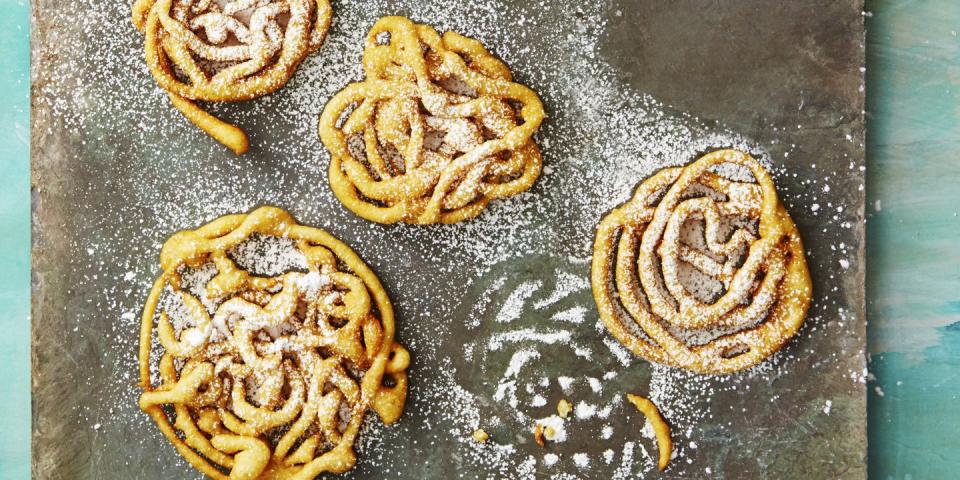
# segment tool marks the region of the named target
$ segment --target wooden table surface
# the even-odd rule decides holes
[[[867,266],[867,288],[871,376],[869,401],[870,475],[874,478],[956,478],[960,462],[960,306],[960,157],[960,5],[954,0],[876,0],[867,2],[867,165]],[[0,0],[0,52],[0,176],[5,185],[0,194],[0,377],[0,478],[28,478],[30,437],[29,354],[29,90],[28,7],[25,0]]]

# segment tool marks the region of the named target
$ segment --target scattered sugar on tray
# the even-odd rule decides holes
[[[493,299],[493,292],[497,291],[502,288],[508,277],[498,277],[496,281],[487,288],[474,305],[471,310],[472,314],[470,319],[468,320],[467,325],[472,328],[477,328],[480,324],[481,316],[478,312],[483,312],[487,307],[488,303]]]
[[[589,385],[591,389],[594,393],[601,393],[603,389],[602,385],[599,379],[592,377],[588,377],[587,380]]]
[[[551,305],[577,291],[590,288],[589,282],[583,277],[569,273],[561,270],[556,277],[556,285],[554,290],[549,297],[534,303],[534,309],[540,309]]]
[[[575,407],[574,411],[576,418],[582,420],[589,419],[595,416],[597,411],[596,405],[590,403],[584,402],[578,402]]]
[[[603,454],[604,462],[607,464],[611,464],[614,458],[615,453],[612,449],[608,449],[603,452]]]
[[[522,283],[508,298],[494,320],[500,323],[507,323],[517,319],[522,312],[522,307],[527,299],[537,291],[543,284],[538,281],[530,281]]]
[[[613,479],[620,480],[625,480],[629,478],[633,478],[634,454],[635,443],[632,441],[628,441],[623,444],[621,458],[621,462],[619,466],[612,477]]]
[[[578,305],[565,310],[560,311],[554,314],[551,319],[556,321],[572,323],[573,324],[582,324],[588,311],[585,307]]]
[[[560,342],[568,342],[572,339],[569,331],[537,331],[529,328],[508,332],[504,332],[493,335],[487,342],[488,349],[494,351],[498,350],[506,343],[518,343],[526,341],[533,341],[545,344],[550,345]]]
[[[574,354],[579,357],[589,360],[591,360],[593,356],[592,350],[586,347],[580,346],[576,344],[573,344],[574,350]]]
[[[633,360],[633,356],[624,346],[613,339],[612,338],[604,337],[602,341],[604,344],[620,363],[622,365],[626,367],[632,364]]]
[[[131,176],[130,206],[106,213],[101,223],[75,226],[78,237],[102,231],[106,244],[87,247],[89,257],[116,258],[123,271],[136,272],[136,287],[132,293],[107,289],[97,301],[102,309],[121,319],[114,332],[116,359],[113,369],[121,379],[135,369],[124,354],[136,340],[134,331],[140,299],[136,292],[150,288],[159,241],[178,229],[195,227],[223,213],[241,212],[264,202],[295,206],[295,215],[313,220],[318,226],[335,225],[334,234],[353,228],[354,246],[367,259],[389,258],[391,248],[405,254],[418,249],[448,249],[471,262],[478,271],[513,256],[537,253],[539,230],[530,227],[561,205],[551,191],[582,191],[581,185],[596,184],[595,195],[578,195],[568,216],[580,224],[577,231],[588,233],[604,210],[628,197],[638,179],[663,165],[689,160],[691,153],[711,144],[744,145],[736,136],[693,133],[702,127],[690,118],[672,119],[663,115],[662,104],[627,93],[593,51],[604,28],[602,6],[578,5],[579,33],[568,34],[560,27],[548,50],[532,53],[521,36],[511,37],[514,14],[487,5],[447,2],[439,6],[400,1],[395,8],[416,8],[419,19],[481,38],[535,88],[540,88],[545,102],[559,110],[538,136],[553,174],[545,175],[535,188],[540,192],[493,204],[489,212],[471,223],[420,235],[414,229],[399,228],[386,235],[381,228],[356,222],[337,208],[328,189],[316,187],[316,175],[302,175],[325,165],[325,154],[314,133],[316,116],[329,96],[360,75],[359,53],[365,28],[344,28],[359,22],[369,26],[387,2],[338,3],[334,29],[322,51],[309,57],[289,85],[276,94],[249,104],[250,110],[238,112],[228,105],[214,108],[243,122],[274,118],[273,111],[287,111],[297,134],[282,141],[265,142],[259,148],[288,168],[266,170],[246,162],[223,162],[209,145],[187,146],[184,155],[153,164],[117,162],[104,168],[127,169]],[[37,84],[38,111],[51,112],[68,128],[110,146],[119,135],[139,135],[144,145],[203,135],[177,117],[148,76],[139,50],[130,46],[133,34],[126,3],[105,7],[82,0],[66,6],[55,17],[125,33],[93,36],[90,40],[102,55],[96,70],[124,68],[138,72],[141,82],[106,75],[101,82],[85,82],[78,74],[90,58],[80,53],[89,45],[49,29],[38,54],[44,55],[46,45],[57,45],[66,60],[41,65],[39,74],[66,77],[66,83]],[[447,369],[434,344],[450,335],[445,327],[412,329],[421,314],[443,318],[453,307],[431,305],[403,292],[442,287],[442,268],[434,278],[413,274],[391,279],[390,291],[412,316],[398,321],[399,335],[419,361]],[[411,405],[432,424],[479,424],[479,408],[473,394],[459,388],[454,378],[411,378]],[[466,461],[514,478],[525,460],[514,445],[477,446],[462,444]],[[365,428],[358,447],[364,457],[385,471],[396,467],[397,460],[371,446],[392,437],[398,442],[417,425],[408,417],[392,428]],[[127,401],[139,392],[129,381],[121,385],[105,385],[121,414],[110,417],[156,435]],[[96,100],[108,112],[157,110],[175,122],[139,122],[136,129],[127,128],[124,115],[87,116],[77,104]],[[166,174],[171,168],[200,172],[207,168],[227,175],[210,177],[180,192]],[[101,227],[141,217],[144,210],[151,216],[140,220],[141,237],[132,242]],[[560,254],[580,258],[589,247],[587,237],[561,238]],[[631,478],[644,464],[634,464],[632,441],[622,449],[623,478]],[[559,77],[561,50],[585,60]],[[673,403],[684,403],[700,385],[682,380]],[[569,174],[594,155],[613,161],[596,164],[579,176]],[[624,367],[631,363],[631,355],[618,344],[606,345]],[[76,267],[106,273],[104,262],[85,266],[87,259],[78,254]],[[696,423],[696,415],[684,416],[682,405],[673,405],[679,424]],[[579,105],[577,111],[563,112],[567,96]],[[534,8],[524,9],[531,23],[539,20]],[[250,191],[250,186],[271,185],[270,191]],[[595,99],[588,98],[592,91],[609,92]],[[77,87],[59,94],[60,84]],[[851,378],[859,382],[863,375],[852,371]],[[560,347],[548,341],[542,348]],[[307,191],[312,201],[301,201]],[[622,159],[636,160],[628,166]]]
[[[494,400],[499,402],[505,400],[514,411],[520,421],[525,421],[526,416],[516,410],[519,404],[519,400],[517,396],[517,385],[516,378],[525,364],[540,357],[540,353],[529,349],[517,350],[513,355],[505,372],[499,382],[496,390],[493,396]]]
[[[532,360],[540,358],[540,353],[534,350],[528,349],[523,349],[515,352],[511,358],[510,362],[506,371],[504,374],[504,378],[510,378],[515,377],[520,373],[520,369],[526,364]]]
[[[584,469],[589,467],[590,461],[589,456],[585,453],[580,452],[573,455],[573,460],[575,464],[578,468]]]

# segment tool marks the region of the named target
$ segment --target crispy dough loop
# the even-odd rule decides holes
[[[762,165],[746,153],[734,150],[719,150],[707,154],[687,166],[664,169],[642,182],[630,201],[609,213],[597,227],[592,264],[592,289],[602,320],[614,336],[634,353],[648,360],[707,374],[729,373],[752,367],[781,348],[799,329],[809,306],[812,287],[798,229],[779,200],[771,178]],[[719,290],[709,301],[691,291],[683,276],[694,275]],[[684,228],[697,223],[700,229],[692,235]],[[746,173],[751,179],[739,179]]]
[[[319,135],[331,154],[330,183],[335,194],[346,207],[363,218],[382,223],[406,222],[420,224],[455,223],[479,215],[491,200],[515,195],[530,188],[542,169],[542,156],[532,137],[545,117],[542,103],[533,90],[512,81],[508,67],[488,52],[480,42],[449,31],[442,36],[434,28],[399,17],[384,17],[375,24],[367,36],[363,58],[366,80],[348,86],[328,102],[319,121]]]
[[[286,211],[271,207],[262,207],[248,214],[224,216],[196,230],[179,232],[167,240],[160,254],[163,273],[150,292],[142,317],[139,359],[142,393],[139,403],[188,462],[213,478],[253,478],[312,478],[324,472],[339,473],[351,469],[357,460],[352,448],[367,410],[373,409],[387,425],[400,419],[406,398],[409,352],[394,341],[393,308],[379,280],[351,249],[322,230],[299,225]],[[240,268],[228,253],[253,235],[289,238],[306,260],[306,271],[292,270],[273,277],[258,277]],[[205,283],[203,299],[185,285],[184,267],[197,267],[214,264],[217,273]],[[159,355],[159,385],[153,385],[150,374],[151,355]],[[150,352],[155,338],[162,350]]]
[[[194,101],[229,102],[253,99],[273,92],[285,85],[306,56],[320,47],[331,24],[332,10],[329,0],[137,0],[132,7],[132,21],[145,37],[145,57],[151,73],[158,84],[169,93],[171,103],[199,128],[238,154],[246,153],[249,145],[246,134],[238,127],[218,119],[197,105]]]
[[[650,400],[644,397],[627,393],[627,399],[631,403],[650,421],[657,440],[659,453],[658,458],[658,468],[661,472],[666,469],[672,456],[672,448],[673,444],[669,425],[665,420],[661,414],[658,407]]]

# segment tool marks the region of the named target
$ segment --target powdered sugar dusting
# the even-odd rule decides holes
[[[306,59],[288,85],[275,94],[246,103],[209,106],[212,113],[245,126],[255,147],[247,157],[233,158],[176,113],[151,78],[142,59],[142,38],[129,22],[129,4],[77,0],[49,13],[48,25],[36,40],[35,111],[41,125],[59,125],[58,136],[68,150],[61,173],[80,212],[95,212],[64,219],[63,230],[71,232],[73,303],[88,310],[77,314],[72,339],[86,347],[105,337],[101,365],[75,379],[77,391],[98,387],[104,401],[84,403],[69,415],[77,422],[97,429],[90,445],[99,453],[134,441],[146,457],[102,458],[104,468],[194,474],[137,408],[135,355],[140,308],[158,270],[156,258],[161,244],[174,231],[196,227],[222,214],[243,212],[263,203],[288,208],[301,222],[326,229],[356,249],[382,279],[397,309],[398,338],[413,354],[408,406],[400,422],[387,428],[370,415],[357,445],[360,465],[346,477],[360,478],[409,471],[412,458],[422,459],[436,471],[461,472],[461,477],[599,476],[625,480],[653,472],[656,443],[635,433],[644,420],[622,398],[626,390],[651,397],[674,428],[678,458],[689,458],[691,440],[705,446],[699,426],[716,417],[710,402],[722,395],[738,395],[752,378],[775,379],[796,363],[788,352],[745,374],[718,380],[639,362],[600,325],[589,289],[589,260],[594,226],[607,210],[626,201],[639,181],[662,167],[687,163],[705,149],[733,147],[751,151],[779,176],[764,148],[720,126],[708,125],[631,89],[603,57],[599,47],[612,13],[604,2],[580,4],[533,2],[512,9],[490,2],[387,0],[334,2],[334,24],[323,48]],[[494,203],[477,219],[450,227],[381,226],[357,219],[335,200],[326,183],[327,155],[315,133],[317,118],[327,100],[348,83],[362,78],[360,56],[364,34],[379,16],[396,13],[478,38],[513,69],[516,80],[537,90],[551,114],[536,137],[546,159],[543,175],[530,192]],[[243,267],[263,274],[301,267],[301,258],[281,244],[260,246],[255,241],[233,253]],[[540,449],[531,436],[534,420],[554,417],[558,400],[566,397],[578,408],[561,423],[567,441]],[[850,229],[850,218],[835,203],[819,200],[824,230]],[[821,301],[803,334],[828,327],[821,317],[836,314],[836,305]],[[788,209],[805,195],[820,195],[830,178],[808,180],[812,193],[781,191]],[[470,437],[478,427],[491,433],[491,440],[480,445]],[[852,312],[842,311],[831,332],[854,320]],[[844,249],[828,262],[833,266],[853,255]],[[94,328],[96,316],[113,319],[107,328]],[[202,269],[192,272],[198,285],[212,272]]]

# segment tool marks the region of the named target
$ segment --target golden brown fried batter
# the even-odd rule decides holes
[[[239,128],[216,118],[197,105],[194,101],[227,102],[247,100],[271,93],[285,85],[303,59],[321,46],[331,22],[332,9],[328,0],[136,0],[132,9],[133,24],[145,35],[145,58],[152,75],[160,86],[168,92],[172,103],[191,121],[211,136],[238,154],[245,153],[249,145],[245,133]]]
[[[672,453],[672,442],[670,428],[662,416],[659,410],[655,404],[647,398],[631,394],[627,394],[628,400],[650,421],[657,439],[659,453],[658,464],[658,469],[662,471],[668,466]]]
[[[479,215],[491,200],[514,195],[530,188],[541,172],[542,162],[540,152],[532,137],[544,118],[543,106],[534,91],[513,81],[506,65],[491,55],[480,42],[449,31],[442,35],[428,25],[415,24],[403,17],[386,17],[377,22],[368,34],[363,59],[366,80],[348,86],[328,102],[319,121],[319,135],[331,155],[329,174],[331,187],[341,203],[359,216],[380,223],[404,222],[421,224],[454,223]]]
[[[350,248],[322,230],[300,225],[284,210],[264,206],[248,214],[224,216],[196,230],[179,232],[166,241],[161,253],[162,272],[149,295],[142,316],[139,359],[142,393],[139,403],[178,450],[194,466],[212,478],[286,478],[311,479],[324,472],[345,472],[357,462],[353,447],[367,409],[373,409],[387,425],[398,420],[406,400],[409,353],[394,340],[394,317],[391,303],[377,277]],[[239,267],[233,253],[237,246],[256,235],[289,240],[305,260],[305,267],[272,276],[259,276]],[[199,287],[186,281],[187,272],[203,268],[216,271]],[[159,364],[159,383],[151,381],[151,366]]]
[[[758,162],[744,152],[719,149],[684,167],[664,169],[644,181],[629,202],[608,214],[597,227],[592,264],[592,289],[602,320],[614,336],[636,354],[648,360],[703,373],[728,373],[753,366],[781,348],[799,330],[809,305],[812,288],[801,239],[793,221],[780,202],[770,176]],[[715,298],[705,300],[690,290],[683,276],[717,287]],[[727,178],[716,169],[735,167],[753,176],[751,181]],[[692,224],[699,224],[700,231],[692,236],[685,230]]]

